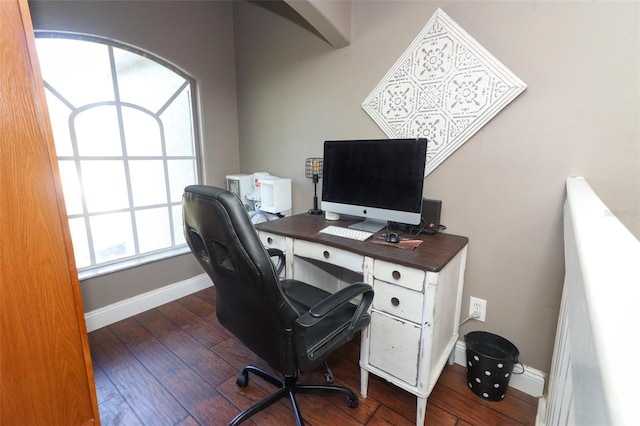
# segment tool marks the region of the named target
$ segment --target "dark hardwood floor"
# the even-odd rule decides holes
[[[239,412],[273,391],[273,386],[251,375],[247,388],[239,388],[235,383],[237,373],[245,364],[254,364],[269,369],[267,365],[235,339],[218,323],[215,313],[215,289],[210,288],[89,333],[102,425],[142,425],[225,425]],[[428,401],[426,425],[531,425],[535,423],[537,399],[511,388],[502,402],[483,401],[467,388],[465,368],[455,365],[446,367]],[[310,426],[331,425],[415,425],[416,397],[370,374],[369,395],[354,409],[347,408],[344,396],[297,395],[305,423]],[[338,385],[347,385],[359,395],[359,343],[353,341],[328,359]],[[245,424],[268,425],[286,425],[295,424],[289,401],[284,399],[255,416]],[[301,376],[300,383],[324,383],[324,372],[320,370]]]

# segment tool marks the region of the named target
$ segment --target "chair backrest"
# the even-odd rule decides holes
[[[234,193],[210,186],[194,185],[186,187],[183,197],[183,221],[185,237],[192,251],[213,282],[217,293],[217,313],[220,323],[224,326],[250,349],[283,374],[293,374],[297,369],[292,350],[292,324],[299,315],[280,290],[279,280],[271,260],[259,239],[241,202]]]

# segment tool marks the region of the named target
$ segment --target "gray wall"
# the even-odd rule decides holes
[[[35,29],[68,31],[105,36],[140,47],[163,57],[184,69],[198,80],[204,147],[205,176],[206,182],[217,185],[224,185],[226,174],[238,172],[239,167],[233,35],[232,2],[166,1],[30,1],[30,6]],[[204,272],[190,253],[169,259],[83,281],[80,285],[86,312],[189,278]]]
[[[487,323],[470,322],[462,327],[461,334],[474,330],[488,330],[506,337],[519,346],[522,362],[548,372],[563,280],[562,208],[565,194],[564,179],[571,175],[584,175],[601,198],[635,235],[640,237],[640,135],[639,2],[488,2],[354,1],[352,13],[352,45],[335,50],[279,7],[240,2],[234,3],[234,16],[241,172],[264,171],[293,179],[295,213],[311,208],[313,184],[304,177],[304,158],[322,155],[322,142],[328,139],[386,137],[360,105],[439,7],[525,82],[529,88],[425,179],[425,196],[443,200],[443,221],[451,234],[468,235],[470,242],[462,313],[467,312],[469,295],[488,299]]]

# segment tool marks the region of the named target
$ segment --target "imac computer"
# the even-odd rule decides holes
[[[352,225],[352,228],[375,232],[385,227],[389,221],[416,225],[420,223],[427,144],[427,139],[384,139],[380,140],[362,140],[328,141],[324,143],[322,200],[322,209],[329,212],[361,217],[365,220]]]

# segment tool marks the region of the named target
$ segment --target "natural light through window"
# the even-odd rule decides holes
[[[110,265],[128,264],[186,246],[182,231],[181,198],[184,187],[198,182],[198,171],[195,109],[193,105],[194,82],[192,78],[164,61],[149,54],[102,39],[37,32],[36,44],[44,81],[77,266],[80,272]]]

